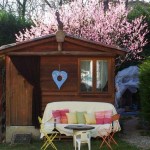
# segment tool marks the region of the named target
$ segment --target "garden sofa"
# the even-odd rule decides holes
[[[97,112],[110,110],[112,111],[112,115],[114,115],[117,113],[115,108],[112,104],[103,102],[92,102],[74,101],[62,101],[58,102],[52,102],[47,104],[43,114],[42,123],[44,123],[45,130],[48,134],[49,133],[53,130],[55,125],[54,122],[53,111],[58,110],[69,109],[69,112],[85,112],[89,114],[91,114]],[[67,136],[72,136],[74,131],[70,130],[63,128],[69,124],[56,123],[56,128],[61,134],[65,134]],[[97,137],[98,135],[98,131],[97,133],[98,128],[108,128],[110,127],[110,123],[102,124],[98,124],[94,123],[96,124],[90,124],[90,125],[95,127],[95,129],[91,130],[91,136],[93,137]],[[120,131],[120,126],[118,122],[118,121],[114,123],[114,126],[116,126],[116,130]],[[41,137],[43,136],[41,133]]]

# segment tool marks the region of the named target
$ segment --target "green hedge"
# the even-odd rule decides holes
[[[144,118],[144,119],[150,123],[150,59],[148,59],[144,61],[140,66],[140,75],[139,73],[140,84],[139,88],[140,92],[141,108],[141,113]]]
[[[24,28],[30,28],[31,24],[32,25],[31,21],[24,20],[12,14],[2,10],[0,10],[0,46],[3,45],[4,45],[16,42],[16,40],[15,33],[16,35],[19,31],[23,31]]]

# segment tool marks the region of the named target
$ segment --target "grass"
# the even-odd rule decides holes
[[[43,142],[41,141],[34,141],[30,144],[12,144],[14,145],[8,144],[0,144],[0,150],[40,150],[41,145],[42,147]],[[70,140],[66,140],[54,141],[55,144],[58,150],[74,150],[73,143],[71,139]],[[113,144],[112,143],[113,150],[141,150],[139,149],[134,146],[128,144],[117,137],[116,139],[118,143],[118,146],[117,146]],[[100,139],[92,139],[91,142],[91,150],[98,150],[101,148],[99,148],[101,141]],[[85,145],[82,145],[81,150],[88,150],[87,144],[83,144]],[[105,145],[100,149],[103,150],[108,150],[107,146]],[[48,149],[47,147],[47,150],[51,150],[53,149],[49,147]]]

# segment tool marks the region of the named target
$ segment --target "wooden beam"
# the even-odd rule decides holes
[[[104,52],[106,52],[106,51],[110,53],[115,53],[117,56],[117,54],[120,55],[125,55],[127,52],[121,49],[114,46],[110,46],[105,44],[92,41],[90,41],[83,39],[82,40],[77,38],[69,37],[66,36],[65,39],[65,41],[78,45],[85,47],[91,48],[94,49],[100,50]]]
[[[11,97],[10,84],[10,67],[11,61],[9,57],[7,55],[5,59],[6,63],[6,126],[10,126],[10,101]]]
[[[36,38],[28,41],[18,42],[20,43],[14,43],[6,45],[0,47],[0,55],[5,54],[10,52],[19,50],[33,46],[45,44],[44,43],[50,42],[51,43],[52,41],[56,41],[56,37],[53,35],[50,36],[48,36]]]
[[[83,56],[110,56],[115,57],[115,54],[103,52],[89,52],[73,51],[53,51],[49,52],[10,52],[9,55],[12,56],[10,55],[24,56],[28,55],[37,56],[48,56],[53,55],[51,56],[55,55],[53,56],[58,55],[68,55]]]

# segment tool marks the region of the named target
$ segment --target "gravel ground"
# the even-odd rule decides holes
[[[138,119],[137,117],[133,117],[130,119],[125,121],[123,125],[124,131],[122,137],[122,139],[131,144],[135,145],[141,150],[150,150],[150,136],[143,136],[140,134],[140,130],[137,129],[138,123]]]

